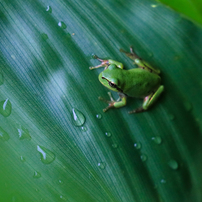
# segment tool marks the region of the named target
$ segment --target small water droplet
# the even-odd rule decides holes
[[[160,136],[156,136],[151,138],[156,144],[161,144],[162,142],[162,138]]]
[[[37,150],[40,154],[41,158],[41,160],[44,164],[48,164],[54,161],[55,157],[55,154],[53,152],[42,146],[37,145]]]
[[[105,170],[106,165],[107,164],[103,162],[99,162],[101,163],[98,163],[98,167],[103,170],[104,168]]]
[[[78,110],[74,108],[73,107],[72,112],[73,122],[75,126],[82,126],[85,122],[85,116]]]
[[[113,135],[109,132],[105,132],[105,134],[107,137],[111,137]]]
[[[172,159],[168,162],[169,167],[173,169],[174,170],[178,169],[178,165],[177,161],[176,161]]]
[[[191,111],[192,109],[192,104],[189,102],[187,101],[183,103],[186,110],[187,111]]]
[[[136,142],[135,144],[134,142],[134,147],[139,150],[139,148],[140,150],[142,146],[140,142]]]
[[[48,35],[46,33],[42,33],[41,36],[41,37],[45,42],[48,38]]]
[[[0,69],[0,84],[1,86],[4,82],[4,77],[2,71]]]
[[[34,171],[33,179],[34,178],[40,178],[41,177],[41,173],[40,173],[36,171]]]
[[[62,29],[66,29],[67,28],[66,24],[62,21],[61,20],[58,24],[58,26],[62,28]]]
[[[10,137],[7,132],[0,127],[0,140],[7,141],[8,141]]]
[[[47,5],[46,10],[48,13],[52,13],[52,7],[50,6],[48,6]]]
[[[11,113],[12,107],[11,103],[8,98],[5,100],[0,102],[0,115],[1,113],[4,117],[8,117]]]
[[[61,180],[57,181],[60,183],[58,184],[63,184],[63,181]]]
[[[166,182],[166,180],[165,179],[161,179],[160,183],[161,182],[163,184],[167,183]]]
[[[22,156],[20,156],[20,160],[23,162],[25,162],[26,161],[24,157]]]
[[[115,143],[113,143],[112,146],[114,148],[118,148],[118,145]]]
[[[29,139],[31,139],[31,135],[29,133],[28,129],[27,129],[23,127],[17,129],[18,131],[18,135],[20,140],[27,139],[31,140]]]
[[[83,126],[82,128],[81,126],[82,131],[86,132],[88,130],[87,127]]]
[[[144,154],[143,153],[140,157],[143,162],[145,162],[147,160],[147,156]]]
[[[99,119],[103,118],[102,117],[102,115],[100,114],[96,114],[96,118]]]

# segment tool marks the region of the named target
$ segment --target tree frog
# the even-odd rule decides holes
[[[123,64],[117,61],[111,59],[103,60],[96,56],[94,57],[102,63],[93,67],[89,67],[90,70],[102,67],[105,67],[103,71],[99,74],[98,78],[101,83],[106,87],[111,90],[119,93],[119,99],[115,101],[112,97],[110,92],[108,93],[111,101],[107,101],[100,97],[99,99],[108,103],[108,106],[103,110],[104,112],[113,107],[118,108],[122,107],[126,105],[127,97],[142,98],[144,99],[141,107],[131,111],[128,113],[135,113],[142,112],[148,110],[153,103],[157,100],[164,89],[164,85],[160,85],[161,79],[159,75],[160,71],[155,69],[146,62],[139,57],[137,55],[133,50],[130,46],[130,53],[123,51],[121,48],[120,51],[125,53],[129,58],[133,60],[137,67],[129,70],[125,70]]]

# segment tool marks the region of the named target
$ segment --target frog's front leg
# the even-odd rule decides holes
[[[96,55],[93,57],[101,62],[101,64],[93,67],[89,67],[90,70],[102,67],[106,67],[104,68],[107,69],[109,65],[113,64],[117,66],[118,68],[123,69],[124,68],[122,63],[119,62],[111,59],[105,60],[101,59]]]
[[[134,51],[132,47],[130,47],[130,51],[129,53],[125,51],[122,49],[120,49],[120,52],[122,52],[126,54],[126,56],[133,60],[134,62],[138,67],[146,70],[156,74],[160,74],[160,70],[154,68],[148,63],[140,58]]]
[[[155,92],[145,97],[143,103],[142,107],[139,108],[135,110],[129,112],[130,114],[133,113],[137,113],[145,111],[149,109],[151,105],[152,106],[154,104],[159,97],[160,95],[164,90],[164,86],[162,84]]]
[[[120,93],[119,95],[119,99],[115,101],[112,96],[110,91],[109,93],[108,91],[109,98],[110,96],[110,101],[108,101],[104,99],[101,97],[99,97],[99,100],[101,100],[109,104],[108,105],[104,110],[103,108],[103,112],[105,112],[109,109],[115,107],[115,108],[119,108],[124,106],[126,105],[126,101],[127,99],[125,95]]]

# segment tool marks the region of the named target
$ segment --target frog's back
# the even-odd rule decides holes
[[[140,68],[133,68],[135,69],[126,70],[123,72],[124,82],[120,85],[124,85],[122,87],[123,90],[124,88],[124,94],[129,95],[127,96],[133,97],[142,98],[150,94],[157,89],[160,84],[161,80],[160,76],[159,76],[156,74]]]

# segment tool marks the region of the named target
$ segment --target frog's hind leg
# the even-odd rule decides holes
[[[155,92],[145,97],[143,103],[142,107],[139,108],[129,112],[130,114],[133,113],[137,113],[145,111],[149,109],[156,101],[164,90],[164,86],[162,84]]]

